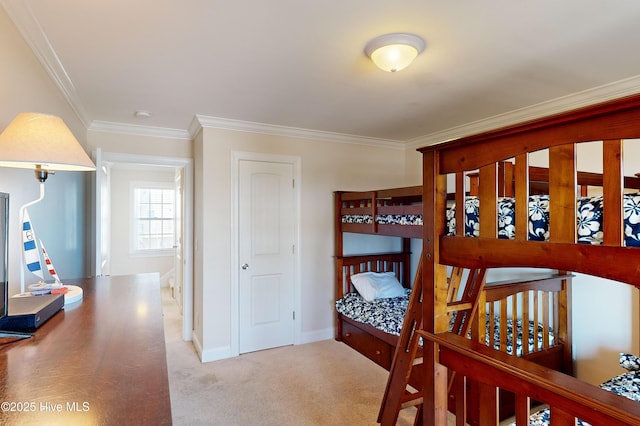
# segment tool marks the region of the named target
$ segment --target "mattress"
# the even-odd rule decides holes
[[[577,242],[585,244],[602,244],[603,238],[603,197],[598,195],[593,197],[580,197],[577,203]],[[528,239],[532,241],[545,241],[549,239],[549,195],[534,195],[529,198],[529,232]],[[625,194],[623,205],[625,246],[640,246],[640,193]],[[498,237],[504,239],[515,239],[515,200],[511,198],[499,198],[498,203]],[[466,218],[465,223],[465,236],[479,237],[479,199],[475,197],[467,197],[465,201]],[[412,214],[408,215],[377,215],[374,220],[379,224],[402,225],[422,225],[423,220],[421,215]],[[456,230],[455,205],[451,204],[448,208],[446,214],[446,223],[447,235],[455,235]],[[341,219],[342,223],[372,224],[374,219],[371,215],[345,215]]]
[[[357,293],[349,293],[335,303],[338,312],[356,321],[370,325],[389,334],[400,335],[409,299],[410,290],[407,290],[406,296],[402,297],[382,299],[377,299],[370,302],[365,300]],[[528,352],[543,348],[542,326],[529,322]],[[515,326],[517,334],[515,342],[516,354],[520,355],[522,351],[523,327],[522,321],[517,320]],[[507,320],[508,339],[506,345],[507,353],[513,354],[513,333],[514,327],[513,320]],[[500,320],[495,318],[493,332],[495,349],[500,349]],[[486,344],[490,344],[489,316],[487,315]],[[549,342],[553,343],[553,333],[549,330]],[[456,319],[452,316],[451,323]]]

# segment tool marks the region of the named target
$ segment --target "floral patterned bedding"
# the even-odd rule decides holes
[[[602,230],[603,197],[598,195],[593,197],[581,197],[577,203],[577,224],[578,242],[586,244],[602,244],[603,235]],[[549,195],[536,195],[529,198],[529,240],[538,241],[549,240]],[[623,210],[624,214],[624,223],[625,245],[640,247],[640,193],[624,194]],[[498,202],[498,230],[499,238],[508,239],[515,239],[515,202],[513,198],[500,198]],[[467,197],[465,203],[466,218],[465,231],[466,236],[479,236],[479,199],[475,197]],[[375,219],[377,224],[414,225],[422,225],[422,215],[377,215]],[[371,224],[373,220],[372,215],[346,215],[342,217],[342,223],[352,223]],[[454,235],[456,230],[455,206],[451,205],[447,210],[447,235]]]
[[[383,299],[377,299],[370,302],[366,301],[357,293],[349,293],[335,303],[338,312],[356,321],[371,325],[389,334],[400,335],[401,330],[409,298],[410,290],[407,290],[407,295],[402,297]],[[529,323],[529,351],[533,351],[537,343],[537,348],[542,348],[542,326],[538,324],[537,333],[533,324]],[[516,342],[516,351],[519,356],[522,349],[522,322],[517,319],[516,324],[517,337]],[[508,319],[507,326],[508,334],[507,353],[513,353],[513,321]],[[499,336],[500,323],[497,317],[494,323],[494,347],[499,350],[500,346]],[[487,336],[489,336],[489,322],[487,316]],[[553,335],[550,331],[550,342],[553,342]],[[489,344],[489,337],[487,337],[487,344]],[[451,320],[453,324],[455,316]]]
[[[412,215],[393,215],[386,214],[384,215],[376,215],[376,224],[403,225],[423,225],[423,220],[422,215],[410,214]],[[372,224],[373,220],[371,215],[342,215],[342,223],[363,224]]]
[[[620,354],[620,365],[628,369],[628,371],[600,384],[601,388],[635,401],[640,402],[640,365],[637,357],[627,354]],[[550,424],[550,411],[545,409],[530,415],[530,426],[546,426]],[[577,426],[591,426],[591,424],[578,419]],[[514,422],[508,426],[516,425]]]

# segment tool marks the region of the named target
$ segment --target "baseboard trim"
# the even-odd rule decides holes
[[[301,335],[301,340],[299,344],[313,343],[314,342],[331,339],[335,336],[335,331],[333,327],[322,330],[320,330],[309,332],[303,332]]]

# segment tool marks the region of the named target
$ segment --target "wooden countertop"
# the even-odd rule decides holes
[[[64,281],[83,288],[84,298],[79,304],[60,311],[38,329],[33,337],[0,346],[0,424],[83,424],[116,424],[155,425],[172,424],[160,288],[158,274],[140,274],[138,275],[104,277]],[[8,339],[0,339],[1,344]]]

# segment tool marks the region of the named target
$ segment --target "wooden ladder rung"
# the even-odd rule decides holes
[[[422,302],[421,298],[423,290],[422,285],[422,262],[423,256],[421,256],[412,291],[398,344],[396,348],[378,418],[378,422],[385,426],[395,425],[400,410],[410,407],[418,407],[416,420],[421,417],[422,407],[424,400],[422,389],[412,392],[407,389],[410,381],[414,378],[412,368],[424,362],[419,349],[420,340],[414,332],[422,327]],[[447,312],[459,312],[466,311],[466,314],[459,314],[455,325],[460,335],[465,335],[469,332],[472,318],[475,313],[480,295],[484,287],[486,269],[469,271],[465,293],[461,300],[453,301],[462,275],[461,270],[455,270],[452,274],[456,278],[449,281],[449,295],[447,307]],[[419,383],[414,388],[420,387]]]
[[[452,302],[447,305],[447,313],[461,311],[470,310],[473,308],[473,304],[471,302],[457,301],[456,302]]]
[[[413,393],[406,395],[404,395],[401,399],[401,406],[400,404],[401,409],[403,409],[416,406],[422,404],[423,400],[423,396],[422,392],[415,392],[417,393]]]

